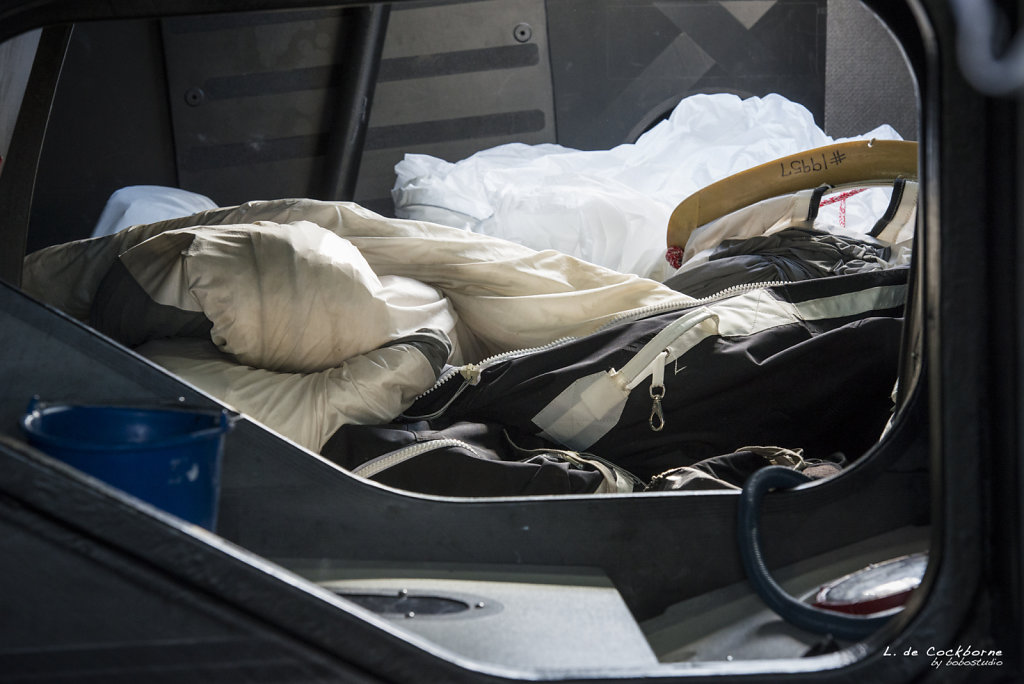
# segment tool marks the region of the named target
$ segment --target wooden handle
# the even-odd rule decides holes
[[[918,153],[916,141],[862,140],[834,144],[795,154],[742,171],[705,187],[682,201],[671,214],[667,231],[667,246],[684,247],[695,228],[742,208],[766,199],[824,185],[837,186],[849,184],[891,181],[897,178],[916,179]]]

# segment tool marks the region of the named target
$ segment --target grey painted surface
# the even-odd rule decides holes
[[[904,139],[916,140],[918,136],[918,118],[917,87],[900,47],[884,24],[858,0],[829,0],[826,69],[825,132],[834,137],[844,137],[864,133],[883,123],[891,124]]]

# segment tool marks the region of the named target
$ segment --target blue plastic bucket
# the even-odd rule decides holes
[[[31,444],[45,453],[182,519],[213,530],[216,522],[223,437],[233,427],[227,412],[156,408],[45,404],[32,400],[22,420],[22,426]]]

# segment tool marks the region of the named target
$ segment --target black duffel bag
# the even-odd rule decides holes
[[[741,287],[671,310],[618,321],[589,336],[565,340],[541,349],[507,353],[448,372],[404,414],[407,421],[425,421],[435,431],[464,421],[501,426],[516,434],[533,436],[575,452],[586,452],[648,480],[665,471],[757,443],[801,450],[809,458],[831,458],[837,452],[853,459],[877,441],[892,413],[907,279],[906,267],[778,285]]]

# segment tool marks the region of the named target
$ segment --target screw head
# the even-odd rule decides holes
[[[198,106],[205,101],[205,93],[201,88],[193,87],[185,91],[184,97],[186,104],[193,107]]]
[[[532,37],[532,27],[526,23],[518,23],[513,30],[513,36],[516,41],[522,43],[528,42]]]

